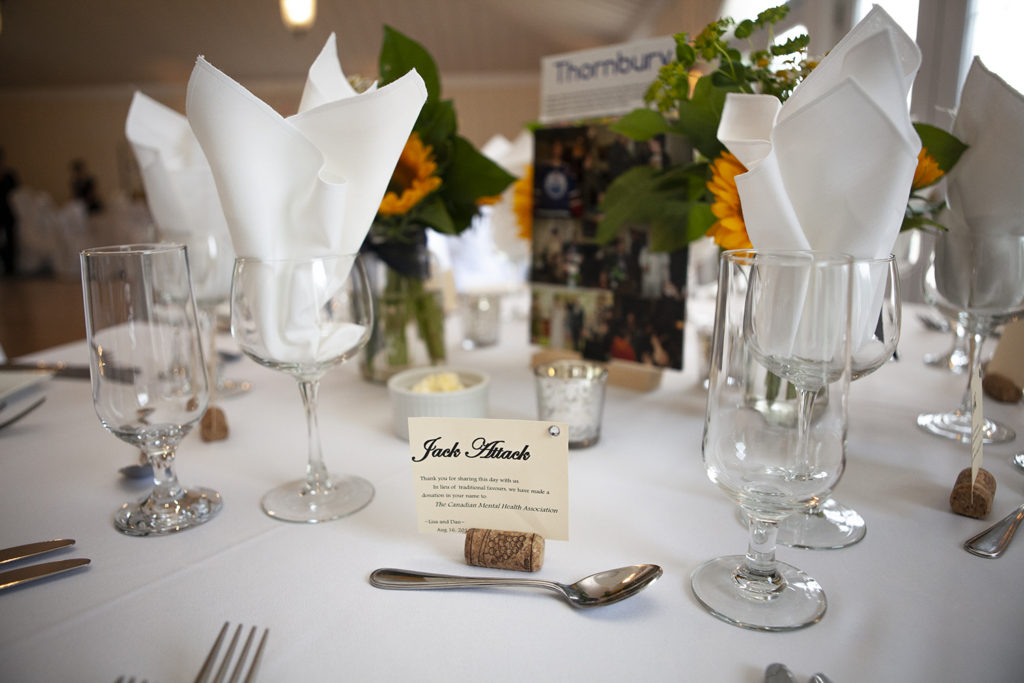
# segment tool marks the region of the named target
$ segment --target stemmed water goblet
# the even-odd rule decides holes
[[[850,257],[807,252],[739,250],[722,255],[702,454],[708,477],[740,505],[749,518],[749,542],[747,554],[718,557],[696,568],[690,581],[696,599],[715,616],[735,625],[758,630],[790,630],[817,622],[825,612],[826,600],[820,584],[799,569],[775,559],[778,521],[813,504],[836,484],[844,469],[850,360],[850,327],[852,264]],[[773,412],[771,390],[778,391],[778,382],[764,380],[772,376],[793,384],[797,395],[795,414],[787,419]]]
[[[937,234],[932,261],[925,279],[925,296],[927,301],[964,327],[968,335],[968,382],[958,407],[951,412],[925,413],[918,416],[917,423],[924,430],[935,435],[971,443],[974,417],[979,418],[980,435],[984,443],[1005,443],[1013,440],[1016,435],[1013,429],[1001,423],[972,412],[974,404],[980,410],[982,350],[985,339],[999,326],[1024,316],[1024,235],[982,231],[964,232],[948,230]],[[972,389],[976,390],[979,400],[972,400]]]
[[[872,259],[853,259],[853,314],[851,352],[851,381],[865,377],[886,364],[892,357],[898,344],[901,326],[900,279],[895,257]],[[810,549],[836,549],[850,546],[863,539],[866,533],[866,525],[861,515],[851,508],[829,496],[782,520],[779,525],[778,542],[786,546]]]
[[[267,493],[260,502],[265,512],[272,517],[288,521],[314,523],[336,519],[360,510],[373,499],[373,485],[359,476],[330,474],[324,465],[317,413],[319,381],[327,371],[355,355],[366,343],[371,332],[373,316],[371,295],[361,260],[355,255],[286,260],[236,259],[231,292],[231,331],[243,353],[262,365],[290,374],[297,379],[305,410],[308,436],[308,460],[306,478],[284,484]]]
[[[209,520],[222,508],[220,494],[207,488],[182,488],[173,469],[176,449],[179,443],[199,421],[207,408],[209,388],[184,245],[142,244],[87,249],[80,253],[87,335],[90,357],[93,404],[103,426],[114,435],[141,450],[153,469],[154,487],[147,497],[138,502],[125,503],[115,515],[115,527],[126,534],[139,536],[165,534],[196,526]]]
[[[216,344],[217,332],[217,309],[228,301],[235,258],[229,234],[225,231],[201,231],[189,232],[160,229],[161,238],[176,243],[187,244],[193,287],[211,380],[211,404],[217,396],[226,397],[235,393],[247,391],[252,386],[246,380],[227,379],[223,373]]]

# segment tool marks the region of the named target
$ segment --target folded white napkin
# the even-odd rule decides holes
[[[952,133],[969,146],[946,178],[949,209],[939,219],[948,229],[948,234],[939,234],[936,244],[936,284],[945,297],[965,310],[989,309],[999,311],[1017,307],[1024,296],[1024,242],[1018,238],[1024,234],[1024,114],[1024,97],[989,69],[975,56],[962,90]]]
[[[999,77],[986,68],[979,58],[974,57],[961,93],[959,106],[952,133],[969,146],[947,177],[948,202],[955,221],[948,226],[951,230],[994,231],[1024,235],[1024,102],[1024,97]]]
[[[234,258],[229,232],[210,168],[185,116],[139,92],[135,91],[126,121],[125,131],[139,165],[150,211],[157,226],[161,238],[184,243],[188,246],[194,295],[200,304],[215,304],[226,299],[229,291]]]
[[[876,6],[826,56],[783,105],[774,96],[729,94],[718,131],[719,138],[749,171],[736,177],[747,232],[754,247],[760,249],[808,249],[844,253],[863,259],[886,257],[891,253],[902,222],[921,143],[911,124],[907,97],[921,59],[919,48],[883,10]],[[854,349],[869,342],[876,325],[885,279],[857,277],[853,315]]]
[[[237,254],[275,260],[357,252],[369,229],[394,169],[427,95],[425,85],[417,73],[411,72],[382,88],[358,95],[346,82],[336,55],[333,33],[310,70],[302,101],[307,108],[286,119],[199,56],[188,85],[187,116],[213,171]]]
[[[413,71],[382,88],[358,95],[348,84],[337,58],[333,33],[310,69],[299,114],[286,118],[199,56],[187,88],[187,117],[212,169],[237,255],[272,260],[333,256],[356,253],[369,230],[394,169],[428,93],[421,77]],[[301,336],[282,327],[289,318],[289,308],[299,304],[298,298],[268,286],[260,325],[267,336],[277,324],[279,344],[267,339],[270,350],[293,356],[307,352],[319,356],[345,344],[324,343],[318,332],[309,336],[305,352],[283,341]],[[347,278],[348,271],[331,275],[340,280]]]

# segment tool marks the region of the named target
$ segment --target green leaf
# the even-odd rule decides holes
[[[963,153],[969,146],[953,135],[938,127],[922,123],[914,123],[914,127],[927,151],[936,161],[940,169],[945,173],[950,171],[955,165]]]
[[[639,141],[646,141],[657,135],[669,132],[672,128],[660,112],[650,109],[643,108],[634,110],[613,123],[609,127],[612,131],[620,133]]]
[[[389,26],[385,25],[382,45],[379,61],[379,70],[383,85],[393,82],[413,69],[417,71],[425,83],[428,95],[428,102],[438,100],[440,96],[440,76],[435,62],[429,53],[422,45]]]
[[[595,239],[598,243],[607,244],[614,240],[626,223],[644,220],[651,210],[651,197],[654,192],[659,170],[646,166],[637,166],[616,177],[608,186],[599,207],[603,214],[598,226]]]
[[[446,234],[457,234],[456,227],[439,194],[435,192],[421,201],[413,210],[418,220],[437,231]]]
[[[751,19],[741,21],[737,25],[734,34],[737,39],[748,39],[755,29],[755,24]]]
[[[698,80],[691,98],[680,102],[678,112],[679,120],[673,131],[685,135],[696,149],[707,158],[713,159],[725,148],[716,136],[727,93],[738,88],[715,87],[711,77],[705,76]]]
[[[947,230],[946,226],[924,215],[916,214],[905,216],[902,222],[900,230],[901,232],[906,230],[920,228],[927,226],[934,227],[943,230]]]
[[[809,34],[802,34],[788,40],[783,44],[771,46],[771,53],[776,56],[786,55],[800,52],[808,47],[809,43]]]
[[[434,148],[435,156],[439,161],[444,158],[446,153],[443,147],[455,134],[457,129],[457,119],[452,100],[439,101],[427,102],[421,111],[414,128],[419,135],[422,142]]]
[[[445,196],[453,201],[476,206],[476,201],[482,197],[491,197],[501,194],[516,178],[477,150],[469,141],[460,136],[455,136],[451,164],[441,189]]]

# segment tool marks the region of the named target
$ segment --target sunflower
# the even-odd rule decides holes
[[[715,198],[711,211],[718,220],[708,229],[706,235],[712,237],[717,244],[725,249],[751,248],[752,246],[746,231],[739,195],[734,176],[748,171],[744,165],[729,152],[722,152],[718,158],[711,164],[712,178],[706,185]]]
[[[533,183],[533,165],[527,165],[522,177],[513,184],[513,210],[520,228],[518,237],[529,241],[532,237]]]
[[[409,137],[394,171],[387,191],[380,205],[379,213],[384,216],[405,214],[427,196],[441,185],[441,178],[436,175],[437,165],[433,157],[433,150],[431,146],[423,144],[417,133],[413,132]]]
[[[918,155],[918,163],[915,169],[912,184],[912,191],[926,187],[936,182],[944,175],[944,171],[939,167],[936,159],[923,146]]]

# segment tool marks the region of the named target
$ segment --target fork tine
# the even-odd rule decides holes
[[[256,627],[252,626],[250,631],[237,660],[235,667],[232,672],[228,683],[236,683],[242,671],[248,653],[256,632]],[[238,629],[241,630],[241,624]]]
[[[224,657],[215,677],[212,683],[222,683],[233,655],[237,643],[243,626],[240,623],[236,628]]]
[[[227,676],[243,627],[240,623],[235,630],[219,665],[217,666],[219,652],[227,634],[230,623],[225,621],[194,683],[206,683],[216,667],[216,674],[212,679],[212,683],[221,683]],[[241,675],[245,673],[244,683],[251,683],[255,680],[270,629],[265,629],[249,666],[248,672],[245,672],[245,664],[255,639],[257,627],[253,626],[249,632],[247,637],[235,662],[234,668],[230,674],[229,683],[237,683]]]
[[[204,683],[208,677],[215,661],[216,657],[228,628],[229,622],[225,621],[217,637],[213,646],[204,662],[202,667],[194,682],[195,683]]]
[[[265,646],[269,633],[269,628],[265,628],[254,656],[250,668],[246,677],[243,683],[254,683],[259,666],[260,665]]]

